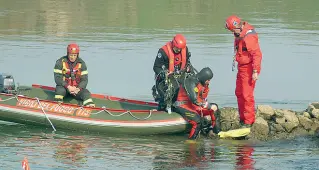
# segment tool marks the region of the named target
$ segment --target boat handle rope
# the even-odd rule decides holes
[[[54,126],[47,115],[39,99],[40,98],[35,97],[35,99],[36,99],[38,103],[41,108],[41,109],[45,116],[47,120],[48,120],[54,131],[55,133],[56,130]]]
[[[105,112],[112,116],[117,117],[122,116],[126,114],[128,114],[134,118],[138,120],[146,120],[150,118],[152,114],[153,110],[149,110],[149,111],[148,115],[144,118],[140,118],[135,116],[130,110],[128,110],[122,113],[118,114],[113,114],[104,106],[103,105],[102,110],[99,111],[94,113],[90,113],[86,111],[87,110],[82,107],[79,107],[75,109],[75,111],[79,109],[83,110],[85,113],[94,115],[97,114],[102,113],[100,112]],[[44,109],[39,98],[35,97],[34,100],[35,98],[37,102],[41,108],[41,109],[47,120],[48,120],[54,131],[56,131],[56,130],[52,122],[51,122]],[[4,100],[0,99],[0,102],[3,102],[8,101],[12,99],[16,99],[19,104],[20,102],[18,98],[20,96],[25,97],[22,95],[15,95],[15,96]],[[62,108],[65,112],[66,109],[61,105],[61,102],[57,102],[58,106]]]
[[[36,99],[38,103],[41,108],[42,111],[46,118],[49,122],[55,133],[56,130],[53,124],[50,120],[45,111],[44,110],[44,109],[39,99],[37,97],[34,99]],[[16,99],[19,104],[20,102],[18,98],[18,96],[21,96],[19,95],[15,95],[15,96],[4,100],[0,100],[2,102],[8,101],[12,99]]]
[[[44,114],[46,118],[49,122],[55,133],[56,130],[54,126],[47,115],[43,108],[43,107],[38,98],[35,98],[37,101],[42,110],[42,111]],[[15,95],[15,96],[4,100],[0,100],[2,102],[8,101],[12,99],[16,99],[19,104],[20,102],[17,95]]]
[[[134,115],[133,114],[130,110],[127,110],[127,111],[117,115],[113,114],[109,111],[107,110],[105,106],[101,107],[103,108],[103,110],[99,110],[101,111],[94,113],[90,113],[93,114],[97,114],[103,112],[103,111],[107,113],[112,116],[117,117],[124,115],[128,113],[130,115],[134,118],[138,120],[146,120],[151,117],[152,113],[152,110],[149,110],[149,113],[147,117],[143,118],[139,118]]]
[[[99,111],[94,113],[90,113],[83,108],[84,107],[79,107],[74,110],[76,110],[80,109],[84,111],[87,114],[91,114],[93,115],[98,114],[102,112],[105,112],[112,116],[117,117],[122,116],[126,114],[128,114],[134,118],[138,120],[146,120],[150,118],[152,114],[152,110],[149,110],[149,113],[147,117],[143,118],[136,117],[130,110],[128,110],[122,113],[118,114],[113,114],[108,110],[107,109],[105,106],[100,107],[103,109]],[[58,104],[60,108],[61,107],[63,110],[67,110],[61,105],[60,101]]]

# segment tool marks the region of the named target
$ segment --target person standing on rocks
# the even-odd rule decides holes
[[[234,57],[233,70],[235,65],[236,60],[238,64],[238,70],[236,82],[236,87],[235,92],[237,99],[238,107],[240,118],[240,122],[243,127],[250,127],[255,121],[255,106],[254,93],[255,85],[261,70],[262,53],[259,45],[257,32],[255,31],[254,27],[246,22],[242,21],[238,16],[232,15],[227,18],[225,27],[234,34],[235,38],[234,45]]]

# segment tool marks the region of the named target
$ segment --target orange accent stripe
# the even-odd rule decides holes
[[[102,99],[115,100],[121,102],[125,102],[137,104],[148,105],[152,106],[156,106],[159,104],[152,102],[148,102],[136,100],[127,99],[118,97],[105,95],[97,94],[92,94],[92,97],[95,98]],[[38,88],[46,90],[54,91],[55,89],[54,87],[44,86],[36,84],[32,84],[33,89],[34,88]]]

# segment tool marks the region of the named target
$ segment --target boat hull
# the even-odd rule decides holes
[[[28,92],[24,92],[21,96],[0,93],[0,120],[24,124],[55,128],[57,131],[65,129],[80,131],[89,131],[101,133],[116,133],[148,135],[151,134],[166,134],[181,133],[187,131],[189,127],[188,123],[178,114],[174,112],[170,114],[160,111],[153,111],[157,104],[147,102],[118,98],[102,95],[92,95],[94,100],[99,106],[94,108],[81,107],[73,102],[78,102],[71,99],[63,104],[52,101],[54,93],[54,88],[49,88],[45,86],[41,86],[37,85],[32,87]],[[110,106],[106,108],[101,106]]]

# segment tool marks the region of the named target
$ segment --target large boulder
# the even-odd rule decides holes
[[[275,116],[276,123],[280,124],[283,128],[284,127],[287,132],[290,132],[299,125],[299,121],[297,117],[295,112],[289,110],[283,109],[276,109],[276,118]]]
[[[313,122],[311,126],[311,131],[316,131],[319,127],[319,121],[315,119],[313,119],[312,118]]]
[[[311,116],[319,120],[319,109],[313,109],[311,113],[310,114]]]
[[[282,133],[286,132],[282,125],[277,123],[272,123],[271,122],[270,127],[271,133],[270,131],[271,134]]]
[[[307,112],[303,112],[303,116],[310,119],[311,117],[311,115]]]
[[[297,115],[299,121],[301,126],[306,130],[311,130],[311,129],[313,125],[313,121],[307,117],[306,117],[302,115]]]
[[[319,102],[313,102],[315,103],[311,103],[308,107],[306,111],[309,113],[312,118],[315,118],[319,120]]]
[[[239,128],[240,127],[239,120],[239,114],[237,109],[230,107],[225,107],[220,109],[221,114],[220,112],[221,129],[222,131],[226,131]]]
[[[251,132],[250,137],[253,138],[261,140],[266,140],[268,138],[269,130],[268,122],[261,117],[257,117],[254,124],[253,125],[251,129]]]
[[[265,119],[266,120],[271,120],[272,117],[275,113],[274,109],[271,106],[267,105],[258,105],[257,108],[257,115],[258,115]]]

